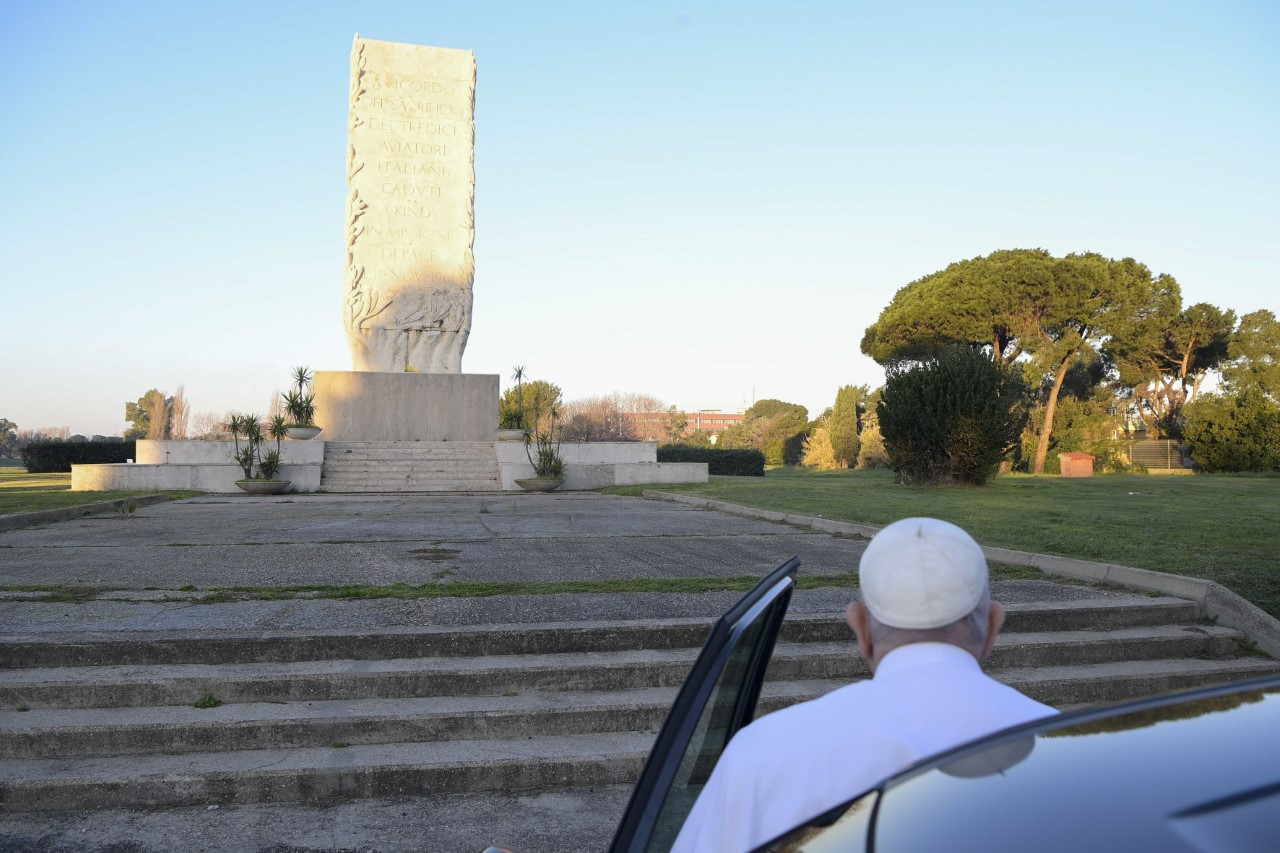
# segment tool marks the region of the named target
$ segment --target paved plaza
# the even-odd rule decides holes
[[[142,507],[132,517],[106,515],[0,533],[0,586],[85,585],[113,590],[92,601],[31,601],[12,591],[0,603],[0,635],[15,640],[117,636],[145,642],[154,637],[307,632],[351,633],[527,623],[589,624],[593,621],[703,617],[709,622],[739,599],[740,592],[593,593],[356,600],[252,600],[207,604],[189,600],[182,588],[324,584],[409,584],[675,578],[759,577],[794,554],[802,557],[802,575],[845,575],[854,569],[866,541],[658,501],[590,493],[539,495],[288,496],[279,498],[206,497]],[[478,850],[491,841],[511,843],[524,852],[602,849],[631,790],[628,783],[530,793],[484,793],[361,799],[322,804],[280,803],[0,815],[0,850],[164,851],[177,836],[191,850],[401,850]],[[1038,579],[995,583],[994,595],[1014,607],[1070,607],[1072,602],[1141,597]],[[840,614],[854,592],[843,586],[797,591],[791,613]]]

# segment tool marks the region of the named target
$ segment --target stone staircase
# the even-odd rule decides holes
[[[493,442],[330,441],[326,441],[320,491],[343,493],[428,492],[494,492],[502,489],[496,450]]]
[[[533,792],[633,782],[706,633],[708,619],[666,618],[520,625],[410,628],[355,634],[332,631],[29,635],[0,641],[0,813],[241,803],[309,803],[355,798],[499,791]],[[1279,671],[1280,661],[1241,653],[1237,632],[1201,621],[1195,604],[1174,598],[1100,599],[1009,607],[1009,620],[987,667],[995,676],[1058,708],[1108,702]],[[760,705],[765,712],[819,695],[868,674],[839,615],[796,613],[785,622]]]

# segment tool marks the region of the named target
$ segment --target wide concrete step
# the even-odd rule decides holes
[[[460,494],[501,492],[501,484],[499,480],[485,481],[428,481],[382,480],[384,481],[352,484],[348,483],[328,483],[321,481],[320,492],[353,494],[436,493],[456,493]]]
[[[0,764],[0,812],[56,811],[119,807],[135,808],[184,805],[287,802],[429,794],[468,791],[538,791],[567,786],[588,786],[634,782],[654,738],[651,732],[625,732],[595,735],[573,735],[505,740],[388,743],[384,744],[95,758],[12,760]]]
[[[442,442],[438,443],[413,443],[374,445],[355,445],[332,443],[325,445],[325,460],[356,459],[387,459],[391,460],[403,458],[424,459],[455,459],[496,460],[496,450],[494,444],[486,444]]]
[[[125,707],[0,712],[0,759],[316,747],[335,743],[366,744],[402,741],[536,737],[570,733],[599,733],[656,729],[663,721],[677,690],[674,686],[589,691],[507,690],[504,694],[333,700],[247,702],[202,709],[189,706]],[[1156,693],[1212,681],[1280,670],[1280,663],[1258,659],[1176,660],[1177,645],[1153,643],[1145,652],[1153,657],[1048,665],[1027,661],[1044,652],[1042,643],[1028,655],[1006,655],[1019,666],[987,667],[999,679],[1019,685],[1049,704],[1078,705]],[[834,688],[869,676],[869,672],[845,650],[832,651],[833,661],[795,659],[771,670],[761,702],[762,713],[812,698]]]
[[[496,455],[491,452],[487,454],[426,452],[409,452],[371,451],[356,453],[337,453],[325,458],[326,464],[345,465],[360,465],[435,464],[489,465],[496,466],[497,462]]]
[[[498,471],[497,462],[474,460],[400,460],[383,462],[359,460],[339,460],[326,463],[325,467],[327,471],[353,474],[387,472],[429,471],[462,473],[469,472],[483,472]]]
[[[325,447],[326,452],[361,449],[453,449],[461,451],[468,450],[477,451],[483,449],[493,450],[496,442],[488,441],[437,441],[415,440],[343,440],[341,441],[327,441]]]
[[[671,687],[683,682],[698,651],[693,646],[678,648],[465,657],[427,657],[372,660],[325,660],[258,663],[32,668],[0,671],[0,707],[57,708],[110,708],[192,704],[207,692],[225,703],[283,702],[504,694],[511,691],[618,691],[638,686]],[[1235,653],[1237,632],[1216,625],[1128,627],[1109,631],[1012,633],[1001,636],[987,664],[994,673],[1007,668],[1176,657],[1222,658]],[[837,642],[782,642],[777,645],[768,673],[772,681],[865,677],[868,669],[847,638]]]
[[[605,730],[507,737],[407,740],[379,743],[337,740],[324,747],[274,743],[275,748],[113,756],[15,757],[0,763],[0,811],[61,810],[92,808],[171,806],[211,803],[282,802],[347,797],[532,790],[632,782],[636,778],[673,691],[642,691],[631,705],[634,715],[613,729],[602,707],[576,709],[580,717],[566,722]],[[1229,661],[1173,660],[1127,661],[1071,667],[1041,667],[1007,670],[1000,679],[1051,705],[1070,705],[1157,693],[1274,672],[1278,662],[1249,658]],[[849,682],[841,678],[768,685],[759,707],[762,713],[819,695]],[[359,737],[369,723],[341,728],[341,711],[330,707],[331,728],[314,725],[323,712],[275,729],[282,737],[297,737],[295,729],[323,737]],[[402,721],[402,734],[418,734],[433,722]],[[214,725],[193,724],[196,738],[216,738],[216,720]],[[68,723],[62,733],[83,740],[92,736]],[[240,743],[252,742],[252,736],[239,734]],[[474,733],[475,728],[459,730],[458,735]],[[224,732],[237,725],[228,720]]]
[[[349,472],[337,471],[322,475],[322,482],[331,484],[335,483],[354,484],[393,482],[398,483],[406,481],[448,483],[486,483],[498,481],[500,478],[497,472],[472,472],[422,471],[405,469],[400,471],[372,472]]]
[[[338,472],[322,475],[322,482],[326,484],[358,484],[419,482],[424,483],[485,483],[496,482],[500,480],[498,473],[421,471],[405,470],[382,472]]]
[[[0,639],[0,669],[78,666],[173,664],[263,663],[333,659],[364,660],[449,656],[464,657],[618,651],[648,649],[700,648],[707,635],[710,620],[703,618],[645,619],[573,621],[450,627],[420,627],[355,633],[335,631],[243,632],[226,631],[142,632],[85,632]],[[1157,598],[1138,606],[1108,599],[1090,600],[1058,605],[1009,605],[1001,643],[1008,642],[1015,634],[1147,627],[1181,623],[1208,629],[1214,626],[1194,625],[1198,612],[1194,603],[1174,598]],[[852,633],[839,615],[790,613],[782,626],[781,642],[848,642]]]

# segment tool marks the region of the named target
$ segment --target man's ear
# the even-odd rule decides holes
[[[1006,611],[999,602],[992,601],[989,609],[986,641],[978,658],[980,662],[986,659],[993,647],[997,636],[1005,621]]]
[[[873,646],[870,627],[870,617],[868,609],[860,601],[852,601],[847,607],[847,622],[856,635],[858,650],[861,656],[870,663],[873,659]]]

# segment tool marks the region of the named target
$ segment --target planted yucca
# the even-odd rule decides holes
[[[288,438],[303,440],[313,438],[322,431],[314,422],[316,413],[315,396],[313,389],[314,374],[308,367],[298,366],[293,369],[292,380],[294,384],[291,390],[282,395],[288,418],[286,425]]]

